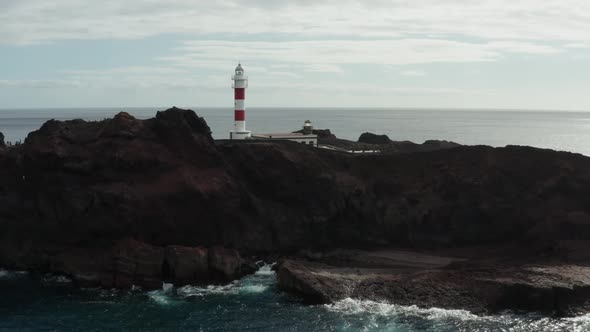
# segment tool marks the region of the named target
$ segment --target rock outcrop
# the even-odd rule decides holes
[[[26,265],[16,265],[22,268],[28,268],[35,267],[38,271],[44,269],[69,276],[79,285],[89,287],[101,286],[108,288],[130,288],[135,285],[150,289],[156,289],[161,287],[163,282],[169,282],[180,286],[190,284],[209,282],[227,282],[238,278],[251,271],[242,271],[242,266],[244,262],[237,251],[221,247],[216,247],[211,249],[200,247],[191,247],[172,245],[163,247],[152,245],[135,240],[128,239],[120,241],[109,248],[75,248],[45,257],[38,258],[38,262],[43,263],[45,259],[48,266],[38,265],[34,266]]]
[[[449,257],[405,251],[383,250],[375,252],[345,252],[336,258],[326,255],[318,261],[303,260],[299,258],[286,259],[280,262],[277,274],[280,289],[300,294],[310,303],[328,303],[348,298],[392,302],[402,305],[416,305],[427,308],[433,307],[468,310],[478,314],[489,314],[509,309],[535,311],[561,316],[582,314],[590,309],[590,268],[585,265],[578,265],[566,262],[539,262],[507,259],[507,253],[491,258],[477,255],[467,258]]]
[[[409,141],[393,141],[386,135],[379,135],[367,132],[362,134],[357,141],[354,141],[338,138],[327,129],[314,129],[313,132],[318,135],[318,143],[321,145],[326,145],[337,149],[349,151],[378,151],[382,154],[396,154],[422,152],[428,152],[440,150],[444,150],[454,148],[462,146],[455,142],[435,140],[428,140],[421,144],[414,143]],[[299,133],[304,132],[300,129]]]
[[[0,149],[4,149],[6,147],[4,139],[5,139],[3,133],[0,132]]]
[[[361,135],[358,140],[359,143],[372,144],[388,144],[393,142],[390,139],[387,135],[379,135],[371,133],[366,132],[362,134]]]
[[[225,280],[232,280],[240,276],[242,263],[243,262],[238,251],[216,246],[209,250],[208,261],[211,271],[214,274]]]
[[[196,280],[202,280],[210,278],[209,269],[209,264],[208,260],[209,250],[206,248],[194,248],[182,246],[168,246],[165,250],[165,255],[164,270],[168,280],[173,281],[175,284],[180,285],[190,284]]]
[[[385,153],[374,155],[354,155],[288,143],[213,142],[208,125],[193,112],[174,108],[157,114],[154,119],[138,120],[125,112],[105,121],[48,121],[38,130],[29,134],[24,144],[6,149],[0,156],[0,266],[48,272],[63,272],[81,281],[124,287],[131,284],[153,287],[165,280],[189,283],[205,274],[205,255],[207,278],[230,279],[242,274],[248,264],[241,257],[278,253],[286,255],[305,249],[400,247],[415,249],[468,248],[478,245],[498,246],[515,245],[545,253],[546,260],[558,258],[587,265],[590,261],[585,249],[590,240],[590,158],[576,154],[516,146],[502,148],[460,146],[447,142],[427,142],[416,146],[393,141]],[[232,250],[217,250],[218,245]]]

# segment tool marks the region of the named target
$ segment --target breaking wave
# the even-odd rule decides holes
[[[254,274],[224,285],[219,285],[197,286],[189,285],[177,288],[170,284],[163,284],[163,289],[152,291],[147,293],[150,298],[159,304],[168,305],[190,298],[209,296],[228,296],[258,294],[264,293],[275,283],[274,272],[271,265],[264,264],[260,266],[258,270]]]
[[[357,300],[348,298],[332,304],[324,305],[328,310],[345,314],[363,314],[367,313],[382,316],[389,316],[402,314],[420,316],[432,320],[437,320],[447,318],[453,318],[463,320],[475,320],[481,318],[465,310],[449,310],[437,308],[422,309],[414,305],[410,306],[406,306],[366,300]]]
[[[73,283],[71,279],[65,276],[61,275],[57,275],[47,274],[42,279],[42,283],[45,284],[66,284]]]
[[[0,269],[0,279],[13,279],[20,278],[20,277],[28,275],[28,272],[24,271],[13,271],[2,269]]]
[[[381,331],[396,327],[393,331],[408,322],[416,323],[422,321],[427,331],[452,331],[456,330],[465,331],[537,331],[541,332],[568,331],[590,331],[590,314],[572,318],[556,319],[533,314],[519,315],[508,312],[499,315],[487,316],[479,316],[464,310],[450,310],[438,308],[420,308],[414,305],[407,306],[364,300],[357,300],[348,298],[332,304],[323,305],[327,311],[340,314],[345,317],[356,318],[361,321],[365,331]]]

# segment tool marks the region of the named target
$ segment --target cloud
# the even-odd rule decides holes
[[[417,34],[439,37],[460,36],[490,40],[541,40],[583,42],[590,42],[590,2],[583,0],[497,0],[493,1],[437,0],[406,1],[396,0],[321,0],[315,1],[221,0],[217,1],[171,0],[164,2],[152,0],[105,0],[101,1],[79,0],[3,0],[0,4],[0,43],[11,44],[26,44],[78,39],[133,39],[149,37],[165,33],[178,33],[196,36],[219,34],[235,36],[262,34],[281,34],[292,37],[313,38],[320,36],[348,36],[388,38],[397,38],[413,36]]]
[[[427,73],[421,70],[405,70],[400,72],[400,73],[402,76],[419,77],[426,76],[427,74]]]
[[[60,80],[0,80],[0,87],[5,88],[26,88],[43,89],[66,88],[79,87],[84,84],[77,80],[65,79]]]
[[[308,72],[321,72],[340,73],[346,71],[344,64],[370,64],[403,65],[431,63],[456,63],[496,61],[508,53],[523,54],[549,54],[560,53],[560,49],[550,46],[540,45],[529,42],[495,41],[479,43],[437,39],[392,39],[390,40],[339,40],[271,42],[265,41],[251,41],[201,40],[187,41],[184,46],[177,50],[177,55],[159,58],[164,62],[185,67],[222,69],[227,70],[229,63],[234,63],[237,51],[242,61],[252,64],[266,63],[293,64],[301,66]]]
[[[571,43],[564,45],[565,48],[578,49],[583,49],[590,48],[590,44],[578,43]]]

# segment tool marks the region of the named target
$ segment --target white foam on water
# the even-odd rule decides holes
[[[165,293],[171,293],[174,289],[174,285],[170,283],[163,283],[162,287],[162,291]]]
[[[46,284],[68,284],[72,282],[73,281],[69,278],[65,276],[61,275],[54,275],[48,274],[43,277],[42,282]]]
[[[586,315],[576,317],[568,318],[564,318],[563,320],[573,324],[573,332],[575,332],[590,331],[590,314],[586,314]]]
[[[164,283],[162,289],[149,292],[146,293],[151,299],[157,303],[164,305],[169,305],[183,298],[200,297],[212,295],[225,296],[256,294],[262,293],[269,289],[270,285],[274,282],[274,271],[272,271],[273,264],[269,265],[265,264],[253,275],[247,276],[240,280],[236,280],[226,285],[219,285],[197,286],[189,285],[177,288],[172,284],[168,284]]]
[[[270,287],[263,285],[256,284],[254,285],[249,285],[241,286],[239,289],[241,293],[252,293],[250,294],[257,293],[262,293],[268,289]]]
[[[272,269],[276,263],[271,263],[273,264],[266,264],[262,265],[259,269],[255,274],[255,275],[264,276],[271,276],[275,275],[275,271],[272,270]]]
[[[146,292],[150,299],[157,303],[161,305],[170,305],[176,302],[173,298],[174,292],[174,288],[173,284],[162,283],[162,289]]]
[[[450,310],[438,308],[430,308],[428,309],[420,308],[414,305],[410,306],[406,306],[366,300],[358,300],[350,298],[345,299],[331,304],[324,305],[328,310],[345,314],[362,314],[367,313],[382,316],[408,315],[417,316],[431,320],[437,320],[449,318],[464,320],[477,320],[482,318],[465,310]]]
[[[210,285],[202,287],[200,286],[194,286],[188,285],[177,289],[177,294],[185,297],[198,296],[202,296],[210,294],[223,295],[232,295],[238,293],[238,281],[233,281],[232,283],[225,285]]]
[[[407,306],[364,300],[357,300],[348,298],[332,304],[323,305],[328,311],[340,313],[346,315],[366,316],[365,321],[370,322],[376,317],[389,318],[394,320],[410,317],[427,320],[448,326],[460,327],[461,330],[489,330],[489,329],[515,332],[520,331],[552,332],[557,331],[570,331],[575,332],[590,331],[590,314],[578,317],[558,319],[531,314],[522,315],[508,312],[497,315],[479,316],[464,310],[450,310],[438,308],[419,308],[415,305]]]
[[[269,289],[270,285],[274,282],[274,278],[275,272],[271,270],[274,264],[265,264],[260,267],[258,271],[254,273],[254,275],[244,277],[240,280],[236,280],[228,284],[224,285],[193,286],[189,285],[177,289],[177,294],[183,297],[188,297],[212,295],[227,295],[250,294],[255,294],[262,293]]]
[[[15,279],[24,276],[28,274],[28,272],[24,271],[9,271],[11,270],[0,269],[0,279]]]

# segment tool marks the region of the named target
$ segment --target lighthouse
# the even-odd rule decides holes
[[[243,67],[239,63],[235,70],[235,75],[232,76],[234,92],[234,130],[230,132],[230,139],[237,140],[249,139],[251,136],[251,132],[246,130],[246,119],[245,96],[245,92],[248,85],[248,79],[245,75]]]

